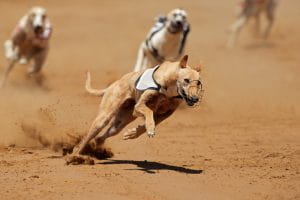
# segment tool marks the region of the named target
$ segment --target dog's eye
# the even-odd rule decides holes
[[[201,81],[198,80],[197,83],[198,87],[201,83]]]
[[[184,79],[185,84],[186,83],[190,83],[190,80],[188,79]]]

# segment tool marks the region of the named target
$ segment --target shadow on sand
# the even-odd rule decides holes
[[[262,42],[258,43],[254,43],[246,45],[243,47],[247,50],[251,50],[264,49],[271,49],[276,47],[277,45],[275,43],[265,42]]]
[[[143,161],[125,160],[109,160],[102,162],[101,162],[97,164],[111,165],[118,164],[116,165],[128,164],[135,165],[139,168],[131,169],[125,169],[128,170],[140,170],[149,173],[156,173],[157,171],[164,170],[176,171],[177,172],[189,174],[199,174],[203,172],[203,170],[191,169],[183,167],[176,166],[162,163],[149,161]]]

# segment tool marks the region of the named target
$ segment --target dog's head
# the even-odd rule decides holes
[[[178,62],[179,68],[177,80],[177,90],[179,95],[184,99],[188,106],[194,106],[194,105],[202,100],[202,92],[203,94],[202,83],[200,78],[200,74],[202,66],[200,65],[196,67],[191,67],[187,65],[188,56],[186,55]]]
[[[168,13],[167,18],[168,23],[167,21],[168,30],[173,33],[176,33],[183,30],[184,27],[187,22],[187,14],[185,10],[181,9],[175,9]]]
[[[30,24],[33,28],[33,29],[36,34],[40,34],[43,33],[45,27],[46,21],[46,10],[44,8],[40,7],[34,7],[29,11],[28,16],[28,20]]]

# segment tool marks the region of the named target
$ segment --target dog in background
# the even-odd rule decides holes
[[[160,64],[166,60],[171,61],[176,61],[182,56],[186,41],[187,36],[190,30],[190,26],[187,20],[187,14],[185,10],[181,9],[174,9],[165,16],[159,16],[155,25],[150,31],[147,36],[146,40],[141,44],[139,49],[136,63],[133,71],[139,71],[146,68],[153,67]]]
[[[274,22],[275,9],[277,5],[278,1],[279,0],[243,0],[239,6],[238,18],[230,27],[230,33],[229,38],[227,42],[227,47],[230,48],[234,46],[236,42],[238,36],[243,26],[247,23],[250,18],[255,18],[255,31],[256,35],[260,35],[260,14],[265,13],[268,22],[267,26],[264,31],[262,37],[266,40],[269,35],[270,31]]]
[[[187,65],[188,56],[186,55],[178,62],[169,62],[167,61],[156,67],[136,72],[131,72],[125,75],[120,79],[111,84],[108,88],[101,90],[93,89],[91,93],[102,97],[98,114],[91,126],[87,134],[81,141],[78,146],[74,147],[73,153],[66,158],[67,164],[80,164],[85,163],[92,164],[93,160],[83,156],[85,148],[92,139],[95,139],[96,146],[102,144],[108,138],[118,134],[121,130],[138,117],[144,118],[144,123],[132,129],[127,130],[124,135],[123,139],[127,140],[136,138],[146,132],[150,138],[155,136],[155,127],[164,120],[171,116],[182,102],[186,102],[187,106],[193,106],[202,100],[202,85],[200,77],[201,66],[191,67]],[[87,81],[90,86],[90,76],[88,72]],[[108,127],[103,133],[99,134],[107,125]]]
[[[21,64],[27,64],[31,60],[33,60],[33,64],[28,70],[28,74],[31,75],[38,74],[40,71],[46,59],[49,48],[49,40],[51,36],[52,30],[51,24],[47,16],[45,8],[40,7],[33,7],[26,15],[22,17],[13,32],[11,38],[4,43],[5,56],[8,60],[8,64],[5,69],[3,79],[0,86],[4,86],[9,73],[17,62]]]

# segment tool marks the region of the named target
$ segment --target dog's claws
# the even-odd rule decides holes
[[[149,138],[151,138],[152,136],[152,139],[155,135],[155,132],[153,131],[148,131],[147,133]]]

